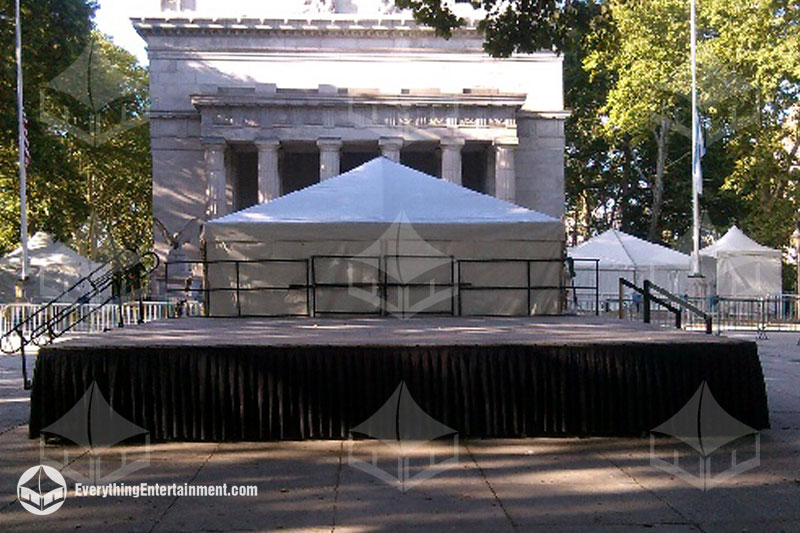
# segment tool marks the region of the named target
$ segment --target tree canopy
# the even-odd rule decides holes
[[[29,232],[46,231],[95,259],[101,259],[114,247],[147,248],[151,241],[151,202],[149,132],[144,122],[147,102],[147,70],[139,65],[134,57],[94,30],[93,19],[96,3],[85,0],[22,0],[23,56],[25,83],[25,101],[31,157],[28,173]],[[0,3],[0,47],[2,76],[0,82],[0,251],[7,251],[19,243],[19,198],[16,93],[14,3],[7,0]]]

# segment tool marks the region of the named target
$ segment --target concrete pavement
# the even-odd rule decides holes
[[[75,498],[72,488],[63,507],[51,516],[37,517],[24,510],[16,499],[16,483],[21,473],[40,462],[39,442],[26,439],[27,394],[20,389],[16,360],[0,358],[0,531],[89,531],[178,532],[201,531],[490,531],[535,531],[546,529],[581,532],[666,531],[800,531],[800,347],[795,345],[800,334],[771,334],[769,340],[758,342],[768,384],[773,429],[761,433],[760,465],[704,492],[650,464],[650,439],[547,439],[458,441],[456,465],[404,492],[349,464],[351,455],[369,461],[374,451],[379,466],[386,472],[397,475],[397,454],[376,441],[197,444],[158,444],[150,447],[149,466],[122,478],[121,483],[256,485],[257,497],[157,497]],[[88,464],[98,458],[110,469],[124,452],[129,463],[145,456],[142,446],[111,449],[95,457],[76,448],[69,449],[69,468],[88,472]],[[433,451],[438,459],[452,456],[453,447],[439,441],[412,452],[411,476],[424,472]],[[684,464],[692,464],[692,451],[668,439],[655,440],[658,456],[669,457],[677,448]],[[59,456],[65,450],[47,447],[47,456]],[[731,458],[725,449],[718,454],[722,465]],[[752,450],[746,446],[739,450],[742,458]]]

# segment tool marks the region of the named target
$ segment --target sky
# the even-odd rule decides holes
[[[137,56],[142,64],[148,64],[144,40],[135,32],[129,18],[142,12],[142,0],[99,0],[100,8],[97,12],[95,21],[100,31],[112,37],[116,44]]]

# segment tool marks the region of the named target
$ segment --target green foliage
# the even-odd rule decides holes
[[[708,151],[704,159],[705,193],[701,200],[712,221],[721,228],[737,222],[756,239],[773,246],[785,246],[798,214],[798,159],[791,149],[797,136],[786,130],[788,121],[797,103],[800,54],[797,31],[800,1],[786,0],[747,4],[717,0],[698,1],[698,60],[700,105]],[[598,110],[605,126],[601,134],[613,144],[629,138],[640,174],[651,193],[647,212],[651,218],[650,237],[670,242],[688,229],[690,218],[690,157],[691,118],[689,48],[689,3],[683,0],[607,1],[604,12],[609,23],[588,35],[591,50],[583,62],[592,79],[611,79],[605,106]],[[659,133],[666,145],[663,173],[658,176]],[[659,199],[659,178],[664,189]]]
[[[484,10],[485,14],[478,27],[485,35],[485,50],[494,57],[507,57],[515,53],[531,53],[546,49],[561,49],[568,38],[569,29],[579,10],[585,2],[578,0],[471,0],[471,6]],[[454,14],[449,5],[440,0],[395,0],[396,6],[403,9],[411,9],[417,22],[434,28],[440,36],[450,38],[453,31],[465,25],[466,21]]]
[[[25,100],[31,150],[31,165],[28,172],[29,232],[46,231],[96,259],[102,259],[114,247],[148,248],[151,244],[151,214],[149,131],[144,121],[147,107],[147,71],[130,55],[93,30],[94,2],[83,0],[22,0]],[[14,18],[14,3],[7,0],[0,4],[0,14],[8,18],[0,20],[0,71],[0,174],[0,254],[16,246],[19,241],[19,205]],[[83,61],[93,53],[91,62]]]

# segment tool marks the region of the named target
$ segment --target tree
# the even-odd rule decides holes
[[[144,122],[147,105],[147,70],[138,65],[134,57],[93,31],[94,2],[83,0],[22,0],[26,107],[32,156],[28,183],[30,232],[47,231],[95,259],[102,259],[119,247],[148,248],[151,244],[151,215],[149,131]],[[0,13],[12,19],[11,23],[0,21],[0,53],[3,57],[0,85],[0,225],[0,254],[17,245],[19,232],[19,200],[18,196],[16,86],[14,50],[13,2],[0,3]]]
[[[495,57],[507,57],[515,53],[532,53],[548,49],[560,49],[564,46],[574,19],[586,2],[578,0],[473,0],[468,3],[482,11],[482,18],[477,26],[485,35],[485,50]],[[416,21],[421,24],[434,28],[441,37],[450,38],[455,30],[465,25],[467,21],[454,12],[451,5],[441,0],[394,0],[398,8],[412,10]]]
[[[800,48],[797,44],[798,1],[782,0],[746,5],[719,0],[700,2],[698,66],[700,77],[700,106],[709,149],[704,161],[707,190],[702,203],[719,225],[727,225],[736,220],[763,242],[784,245],[797,211],[797,178],[792,176],[792,151],[780,148],[788,136],[785,127],[789,111],[795,106],[798,87],[797,65]],[[614,79],[604,108],[605,134],[611,140],[630,135],[639,156],[640,168],[651,192],[648,238],[670,240],[686,224],[690,194],[690,117],[691,111],[690,92],[688,3],[682,0],[649,0],[638,2],[611,0],[607,6],[612,21],[613,37],[609,39],[607,31],[597,34],[585,66],[592,74]]]
[[[36,112],[39,108],[39,88],[56,72],[66,69],[85,46],[92,27],[91,18],[96,7],[94,3],[81,0],[24,0],[22,4],[23,34],[23,55],[25,68],[26,94],[25,102],[28,118],[32,161],[28,176],[30,229],[35,230],[42,229],[52,232],[60,239],[69,240],[71,228],[76,227],[87,215],[88,207],[76,183],[80,181],[78,170],[65,144],[52,141],[48,132],[37,119]],[[14,2],[6,0],[0,5],[0,12],[5,18],[0,21],[0,69],[2,73],[0,80],[0,252],[7,251],[19,242],[19,198],[17,134],[15,36],[14,18],[15,12]]]
[[[89,209],[89,216],[80,227],[72,229],[86,255],[106,257],[120,247],[138,249],[149,248],[151,244],[151,174],[149,132],[146,122],[148,103],[148,73],[132,55],[116,46],[101,34],[94,32],[84,50],[70,67],[48,83],[41,115],[49,124],[51,133],[66,144],[84,179],[83,189]]]

